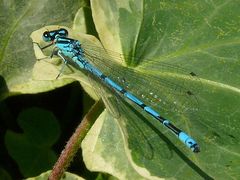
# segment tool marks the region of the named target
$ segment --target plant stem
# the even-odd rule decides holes
[[[97,117],[100,115],[104,108],[103,102],[100,100],[96,102],[85,116],[67,143],[58,160],[55,164],[51,173],[48,179],[51,180],[60,180],[66,169],[67,169],[80,146],[81,143],[87,133],[94,123]]]

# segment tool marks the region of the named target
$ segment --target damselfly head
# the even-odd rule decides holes
[[[46,30],[43,34],[43,40],[46,42],[54,41],[56,38],[56,37],[60,36],[58,37],[67,37],[68,35],[68,31],[66,29],[62,28],[61,28],[57,30],[47,31]]]

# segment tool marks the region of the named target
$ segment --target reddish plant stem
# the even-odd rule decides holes
[[[104,106],[102,101],[101,100],[96,102],[85,116],[77,128],[74,133],[70,138],[60,156],[58,160],[55,164],[50,175],[48,179],[51,180],[60,180],[66,169],[67,169],[76,153],[79,148],[82,141],[91,127],[94,123],[96,119],[100,114],[103,110]]]

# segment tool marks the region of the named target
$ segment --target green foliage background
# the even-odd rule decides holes
[[[123,1],[111,0],[98,1],[92,0],[89,6],[87,2],[74,1],[33,1],[0,1],[0,7],[1,11],[0,18],[1,25],[0,30],[0,85],[1,99],[18,94],[37,93],[51,90],[80,79],[84,86],[84,78],[78,74],[70,76],[64,75],[59,80],[55,80],[51,72],[39,80],[36,72],[41,74],[45,67],[36,66],[36,61],[29,36],[32,32],[47,25],[58,25],[72,27],[73,31],[92,34],[98,37],[104,48],[120,52],[132,56],[137,56],[146,59],[152,57],[156,59],[154,66],[145,61],[135,61],[129,58],[124,63],[129,67],[139,69],[144,74],[158,73],[157,64],[161,62],[172,63],[195,72],[199,75],[202,84],[198,96],[200,109],[191,117],[184,115],[173,121],[197,139],[202,151],[198,154],[194,154],[187,149],[174,137],[159,126],[157,122],[149,122],[144,115],[140,115],[121,101],[119,105],[123,114],[120,119],[111,116],[108,111],[104,111],[89,132],[82,144],[84,162],[89,170],[105,172],[121,179],[148,179],[169,178],[182,179],[191,178],[239,179],[240,150],[239,121],[240,114],[239,109],[240,102],[239,97],[239,75],[238,70],[240,59],[239,37],[240,33],[240,15],[239,11],[240,5],[237,1],[194,1],[188,0],[179,2],[171,1],[135,1],[127,0]],[[57,72],[56,64],[49,64],[47,67]],[[86,36],[87,40],[94,37]],[[196,82],[190,82],[194,87]]]

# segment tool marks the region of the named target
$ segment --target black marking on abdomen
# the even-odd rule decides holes
[[[104,80],[105,80],[107,76],[103,74],[99,77]]]
[[[123,88],[122,89],[120,92],[121,93],[124,95],[127,91]]]
[[[140,105],[139,105],[143,110],[146,106],[144,103]]]

